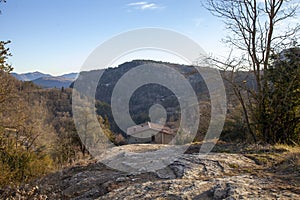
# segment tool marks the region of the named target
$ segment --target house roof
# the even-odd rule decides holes
[[[151,130],[152,130],[166,134],[174,135],[172,134],[174,134],[170,128],[163,125],[150,122],[146,122],[146,123],[141,124],[130,127],[127,130],[127,135],[133,135],[144,131]]]

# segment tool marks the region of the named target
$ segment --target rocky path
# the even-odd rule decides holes
[[[109,168],[100,162],[91,163],[85,166],[74,166],[57,173],[48,176],[40,180],[35,183],[38,187],[23,189],[32,193],[28,198],[45,199],[101,199],[105,200],[114,199],[173,199],[193,200],[200,199],[300,199],[299,188],[297,184],[292,187],[284,187],[287,183],[266,173],[261,166],[256,164],[255,161],[241,154],[217,153],[212,153],[204,157],[196,153],[184,154],[174,158],[171,164],[164,168],[152,171],[137,170],[128,172],[122,172]],[[149,152],[158,150],[163,147],[156,145],[127,145],[129,146],[116,147],[113,151],[112,156],[106,160],[111,161],[117,158],[121,164],[127,163],[137,156],[133,152]],[[22,199],[22,191],[16,194],[16,199]]]

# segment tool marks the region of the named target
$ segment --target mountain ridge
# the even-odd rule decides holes
[[[23,73],[19,74],[14,72],[10,74],[13,76],[17,79],[23,81],[31,81],[37,85],[44,88],[54,88],[69,87],[73,81],[77,78],[78,75],[79,74],[74,72],[65,74],[58,76],[54,76],[50,74],[47,74],[37,71],[33,72]]]
[[[18,73],[14,72],[10,74],[19,80],[24,81],[30,81],[43,77],[48,77],[53,75],[43,73],[38,71],[34,71],[36,72],[20,73]]]

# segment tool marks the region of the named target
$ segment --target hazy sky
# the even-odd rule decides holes
[[[222,22],[220,19],[214,17],[206,10],[201,6],[201,0],[171,0],[149,1],[119,0],[7,0],[6,4],[1,3],[0,7],[2,11],[2,15],[0,15],[1,35],[0,40],[11,40],[12,42],[9,46],[13,55],[10,61],[14,67],[16,72],[20,72],[39,71],[56,75],[70,72],[79,71],[81,66],[90,53],[100,44],[113,36],[125,31],[146,27],[155,27],[171,29],[186,35],[200,44],[207,53],[222,54],[224,49],[221,39],[225,34]],[[158,55],[152,55],[157,59]]]

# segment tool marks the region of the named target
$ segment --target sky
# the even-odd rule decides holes
[[[92,51],[101,44],[114,36],[124,32],[139,28],[152,27],[163,28],[173,30],[187,36],[198,43],[208,54],[222,55],[227,49],[220,40],[225,37],[226,33],[221,19],[212,16],[202,5],[200,0],[162,0],[158,1],[112,0],[11,0],[7,0],[7,3],[1,3],[0,8],[1,12],[0,19],[1,30],[0,39],[6,41],[11,39],[11,44],[8,45],[13,56],[8,60],[13,66],[15,72],[20,73],[38,71],[55,75],[59,75],[67,73],[80,71],[82,65]],[[146,56],[144,53],[146,59],[165,60],[168,56],[151,53]],[[135,59],[134,55],[123,60]],[[144,57],[135,55],[139,58],[143,59]],[[168,60],[171,62],[177,60]]]

